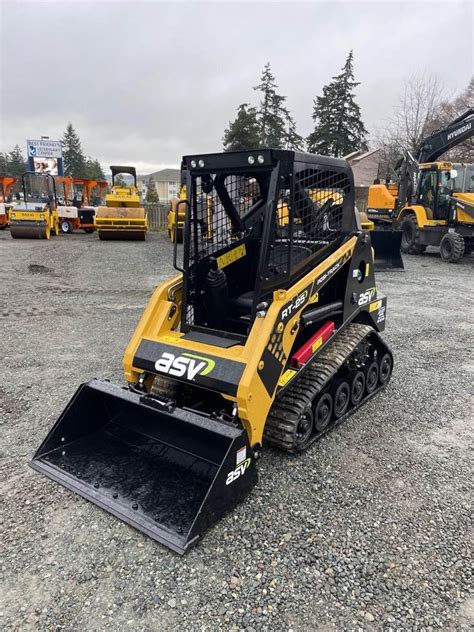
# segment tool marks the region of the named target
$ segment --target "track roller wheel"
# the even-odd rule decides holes
[[[379,380],[382,385],[385,385],[389,380],[392,372],[393,364],[392,358],[389,353],[385,353],[381,358],[379,364]]]
[[[440,254],[443,261],[450,263],[456,263],[464,256],[465,250],[465,245],[464,238],[457,233],[446,233],[443,237],[440,243]]]
[[[334,390],[333,400],[334,412],[334,417],[338,419],[344,415],[347,411],[349,404],[351,400],[351,390],[348,382],[344,380],[344,381],[339,382]]]
[[[333,406],[333,399],[330,393],[326,392],[321,395],[316,401],[314,405],[314,424],[318,432],[321,432],[325,430],[329,424],[332,418]]]
[[[364,395],[366,382],[365,375],[362,371],[357,371],[354,375],[351,384],[351,402],[353,406],[358,405],[362,400]]]
[[[313,433],[314,425],[314,414],[311,405],[308,405],[301,414],[298,420],[295,433],[295,438],[294,449],[299,452],[304,450],[307,446]]]
[[[379,374],[379,367],[377,362],[373,360],[367,367],[365,372],[366,382],[366,391],[369,395],[373,393],[378,386]]]

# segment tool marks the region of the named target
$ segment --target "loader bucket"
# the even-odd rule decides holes
[[[375,230],[370,231],[371,243],[375,253],[375,271],[397,270],[404,270],[404,265],[401,253],[401,243],[402,233],[399,231],[385,230]]]
[[[199,539],[205,531],[247,496],[257,481],[255,459],[248,442],[247,434],[242,428],[182,409],[169,410],[161,402],[104,381],[93,380],[80,386],[65,410],[33,457],[31,467],[89,500],[173,550],[182,554]]]

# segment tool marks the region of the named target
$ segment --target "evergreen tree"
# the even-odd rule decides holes
[[[285,144],[285,148],[289,150],[300,151],[304,149],[305,142],[303,138],[297,133],[296,128],[296,124],[294,120],[290,114],[288,110],[286,112],[286,129]]]
[[[284,148],[286,145],[286,139],[287,135],[286,128],[287,111],[284,105],[286,97],[277,94],[277,87],[273,73],[271,71],[270,63],[267,63],[264,68],[259,85],[253,89],[262,93],[260,104],[258,111],[258,119],[261,145],[265,147],[278,148]]]
[[[7,175],[8,171],[8,161],[6,153],[0,152],[0,175]]]
[[[114,186],[120,188],[126,188],[129,186],[126,181],[123,175],[119,174],[115,176],[114,181]]]
[[[22,174],[27,170],[27,163],[25,158],[19,146],[17,144],[12,151],[5,155],[6,163],[6,174],[16,178],[21,178]]]
[[[84,155],[79,137],[73,127],[70,121],[62,138],[63,148],[64,172],[67,176],[80,177],[86,177],[86,160]]]
[[[360,84],[354,80],[353,67],[353,54],[351,50],[340,74],[333,77],[331,82],[323,88],[323,95],[316,98],[312,117],[315,123],[315,127],[312,133],[307,137],[308,151],[319,154],[340,157],[357,150],[367,150],[367,131],[361,119],[360,108],[355,102],[353,91]]]
[[[147,190],[146,194],[145,201],[151,203],[155,203],[159,202],[159,197],[156,189],[156,185],[154,180],[153,177],[150,177],[147,184]]]
[[[255,108],[246,103],[239,105],[237,116],[233,122],[229,122],[229,126],[225,131],[223,139],[224,151],[247,150],[254,149],[260,147],[259,124],[257,118],[257,112]]]
[[[89,156],[86,160],[85,165],[84,177],[94,180],[101,180],[105,179],[105,175],[100,163],[97,159],[93,159]]]

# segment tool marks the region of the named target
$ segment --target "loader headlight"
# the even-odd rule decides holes
[[[251,166],[252,165],[255,163],[255,159],[254,156],[248,156],[248,162]]]
[[[198,163],[200,168],[204,168],[205,165],[204,160],[200,159]]]
[[[197,164],[195,160],[191,160],[191,164],[190,162],[192,168],[196,168],[197,166]]]
[[[263,164],[264,162],[264,156],[262,155],[258,155],[257,160],[259,164]]]

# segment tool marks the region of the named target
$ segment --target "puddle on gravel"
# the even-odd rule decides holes
[[[30,264],[28,267],[28,272],[32,274],[54,274],[54,269],[38,264]]]

